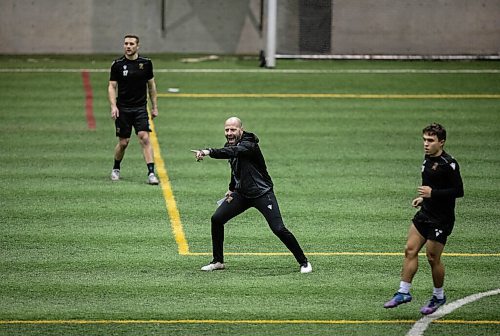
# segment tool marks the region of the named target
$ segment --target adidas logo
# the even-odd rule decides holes
[[[435,236],[437,237],[444,232],[441,230],[435,229]]]
[[[272,209],[272,204],[270,204],[266,207],[269,208],[271,211]]]

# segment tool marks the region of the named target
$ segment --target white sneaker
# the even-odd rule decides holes
[[[148,177],[148,183],[151,185],[157,185],[159,184],[159,180],[158,179],[155,175],[154,173],[150,173]]]
[[[308,273],[312,272],[312,266],[310,262],[308,262],[303,264],[302,264],[300,268],[300,272],[303,273]]]
[[[213,262],[207,265],[202,267],[201,270],[204,271],[208,271],[221,270],[225,269],[225,265],[223,263],[217,262]]]
[[[111,180],[114,181],[118,181],[120,178],[120,170],[118,169],[113,169],[111,173]]]

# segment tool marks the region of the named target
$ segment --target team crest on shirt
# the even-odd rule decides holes
[[[127,65],[123,65],[123,76],[127,76],[128,74]]]
[[[432,167],[431,169],[434,170],[436,170],[438,166],[438,164],[439,163],[435,162]]]
[[[139,69],[142,70],[144,69],[144,64],[143,63],[139,63]]]

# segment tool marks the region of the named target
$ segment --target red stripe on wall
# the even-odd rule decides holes
[[[93,108],[93,96],[91,83],[90,78],[90,72],[84,69],[81,73],[82,77],[83,85],[85,93],[85,105],[86,117],[88,128],[92,130],[96,128],[96,122],[94,117]]]

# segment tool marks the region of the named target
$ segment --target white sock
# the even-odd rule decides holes
[[[441,300],[444,298],[444,291],[443,287],[439,288],[435,288],[435,286],[433,290],[433,295],[437,297],[440,301]]]
[[[400,281],[400,286],[398,292],[402,293],[407,294],[410,292],[411,287],[411,283],[406,282],[404,281]]]

